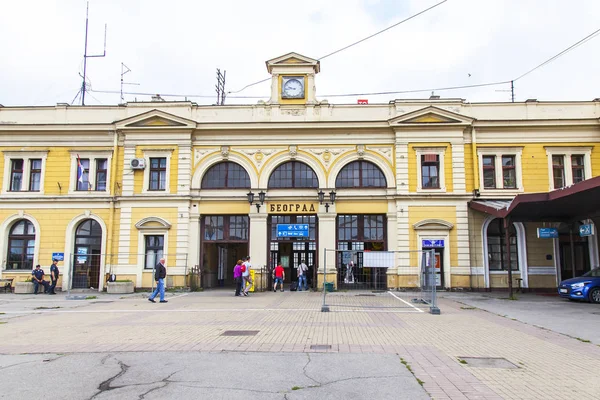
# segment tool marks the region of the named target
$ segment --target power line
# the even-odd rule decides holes
[[[493,86],[511,83],[512,98],[514,103],[514,82],[524,77],[535,70],[547,64],[588,41],[592,39],[600,33],[600,29],[597,30],[545,61],[539,65],[516,78],[509,80],[485,83],[468,85],[434,88],[408,90],[377,92],[358,93],[340,94],[324,94],[323,97],[350,97],[355,96],[400,94],[426,92],[463,89],[480,87]],[[190,94],[162,94],[165,96],[178,97],[213,98],[213,96]],[[267,98],[270,96],[229,96],[229,98],[248,99],[258,99]],[[132,92],[124,92],[124,94],[135,95],[153,95],[156,93]],[[120,93],[116,91],[108,91],[94,90],[90,89],[91,92],[104,93]],[[253,83],[249,86],[263,82],[264,80]]]
[[[449,0],[444,0],[407,18],[392,25],[382,30],[368,36],[351,44],[318,58],[319,61],[325,58],[340,52],[356,45],[380,34],[395,27],[416,17],[448,1]],[[249,87],[271,80],[271,78],[268,78],[249,84],[245,86],[241,89],[236,91],[231,91],[227,93],[233,94],[238,93],[244,90]]]
[[[378,35],[397,26],[414,18],[442,4],[448,0],[444,0],[440,2],[407,18],[384,29],[362,39],[344,47],[339,49],[324,56],[318,58],[317,60],[321,60],[335,54],[354,46],[360,43]]]
[[[600,28],[589,35],[580,40],[574,44],[545,61],[539,65],[528,71],[523,74],[517,78],[512,81],[518,80],[539,68],[551,62],[556,59],[589,40],[590,40],[600,32]]]

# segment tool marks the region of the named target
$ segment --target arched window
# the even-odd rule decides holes
[[[201,189],[249,188],[251,187],[250,178],[246,170],[238,164],[231,162],[221,162],[211,167],[205,174],[202,180]]]
[[[301,162],[291,161],[280,165],[274,170],[269,178],[268,188],[318,188],[318,179],[315,173],[310,166]]]
[[[33,263],[35,247],[35,228],[30,221],[23,219],[16,222],[11,229],[9,233],[7,263],[6,269],[27,270],[33,269]]]
[[[388,186],[384,175],[377,165],[368,161],[354,161],[343,167],[336,178],[336,188],[384,188]]]
[[[102,227],[98,222],[92,219],[87,219],[80,223],[76,230],[75,237],[74,259],[73,288],[87,288],[91,287],[98,288],[100,271],[102,244]]]
[[[506,249],[506,241],[504,225],[502,219],[495,219],[488,224],[487,233],[488,261],[489,271],[507,271],[508,269]],[[519,269],[518,260],[517,237],[516,230],[512,223],[510,226],[510,252],[511,268],[514,271]]]

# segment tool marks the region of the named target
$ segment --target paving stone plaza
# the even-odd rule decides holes
[[[142,293],[119,297],[101,294],[82,301],[65,300],[64,296],[2,295],[0,299],[0,349],[5,385],[11,370],[23,364],[21,357],[28,357],[27,365],[35,368],[36,362],[42,374],[52,363],[43,364],[51,359],[76,356],[119,357],[150,357],[162,354],[177,358],[183,354],[190,360],[215,357],[209,369],[214,373],[227,364],[227,360],[217,361],[217,357],[248,355],[252,357],[289,356],[291,366],[295,357],[317,355],[325,366],[330,353],[332,365],[343,371],[347,366],[339,357],[358,357],[357,365],[367,365],[380,357],[382,363],[390,360],[412,372],[408,379],[382,374],[375,369],[358,368],[363,375],[355,378],[365,380],[360,387],[367,388],[369,379],[385,378],[401,398],[468,399],[546,399],[579,396],[596,399],[600,393],[600,348],[598,344],[545,329],[469,305],[460,298],[440,298],[441,315],[433,315],[410,307],[396,308],[375,306],[378,298],[364,297],[365,307],[360,306],[362,298],[355,293],[338,293],[327,296],[338,305],[326,313],[321,312],[322,295],[318,293],[254,293],[246,298],[236,298],[228,290],[199,293],[169,293],[168,304],[151,304]],[[312,376],[319,384],[284,387],[268,393],[273,398],[310,398],[321,390],[318,376]],[[251,377],[249,386],[262,385],[276,376],[294,377],[294,373],[285,369],[271,372],[259,383]],[[221,387],[215,379],[209,389],[229,393],[235,389],[230,382]],[[329,385],[325,398],[336,398],[345,391]],[[62,384],[72,378],[58,372],[57,395]],[[96,369],[90,369],[86,374],[93,382]],[[117,392],[102,392],[103,398],[115,396]],[[160,398],[161,385],[151,392]],[[413,393],[403,398],[400,393]],[[164,369],[158,362],[156,370]]]

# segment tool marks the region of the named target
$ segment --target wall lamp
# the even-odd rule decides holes
[[[333,189],[330,193],[329,191],[329,202],[328,202],[325,202],[326,213],[331,205],[329,203],[333,204],[335,201],[336,197],[336,193]],[[318,199],[321,205],[325,200],[325,193],[320,189],[318,193]]]
[[[262,204],[263,205],[265,200],[266,192],[265,192],[261,190],[258,194],[258,198],[259,202],[255,203],[256,209],[257,207],[257,212],[260,212],[260,208]],[[254,202],[255,195],[256,194],[251,191],[247,192],[247,196],[248,202],[252,205]]]

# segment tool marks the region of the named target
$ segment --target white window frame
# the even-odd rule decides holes
[[[513,194],[522,193],[524,192],[522,180],[522,155],[523,147],[502,147],[498,148],[480,148],[477,150],[479,167],[479,189],[481,193]],[[515,156],[516,188],[504,188],[502,162],[502,156]],[[496,188],[484,188],[483,159],[484,156],[494,156],[495,168],[495,176]]]
[[[110,193],[110,182],[112,163],[112,150],[92,151],[82,150],[84,151],[70,151],[71,162],[69,188],[68,194],[87,195],[105,195]],[[89,159],[90,161],[88,176],[88,180],[92,188],[88,191],[81,190],[77,190],[77,175],[78,165],[77,160],[78,154],[80,159]],[[96,174],[96,159],[107,159],[107,175],[106,190],[102,191],[94,190]]]
[[[170,182],[171,160],[173,149],[142,149],[143,155],[145,162],[146,168],[144,168],[144,180],[143,184],[142,193],[147,194],[166,194],[170,193]],[[149,190],[150,172],[150,158],[166,158],[166,167],[165,190]]]
[[[584,155],[584,166],[585,180],[592,178],[591,163],[591,147],[545,147],[546,151],[548,164],[549,186],[550,191],[558,189],[554,187],[554,182],[552,158],[554,156],[564,156],[564,179],[565,187],[573,185],[572,167],[571,158],[572,155]]]
[[[415,149],[417,160],[417,192],[428,193],[442,193],[446,192],[445,179],[445,155],[446,147],[420,147]],[[439,172],[438,170],[440,186],[438,189],[422,188],[422,168],[421,157],[426,154],[435,154],[439,156]]]
[[[44,194],[44,185],[46,166],[46,162],[48,151],[4,151],[4,180],[2,188],[2,195],[17,195],[21,193],[27,193]],[[12,159],[23,159],[24,164],[23,169],[23,177],[20,191],[10,191],[11,179]],[[42,163],[40,181],[40,191],[29,191],[31,167],[31,159],[41,159]]]
[[[163,245],[163,255],[168,266],[168,252],[169,228],[166,227],[162,228],[159,227],[147,228],[142,227],[138,229],[138,250],[137,265],[141,267],[136,268],[136,286],[141,288],[143,281],[143,273],[152,273],[153,269],[145,269],[146,258],[145,249],[146,236],[160,235],[164,236]]]

